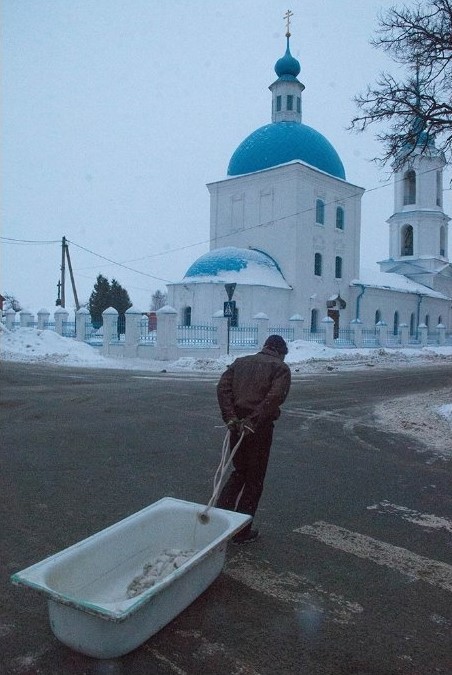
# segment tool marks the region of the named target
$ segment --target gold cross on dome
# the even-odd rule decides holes
[[[289,37],[290,37],[290,20],[293,15],[293,13],[289,8],[283,18],[286,19],[287,24],[286,27],[286,36]]]

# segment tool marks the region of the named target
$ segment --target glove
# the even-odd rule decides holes
[[[238,417],[233,417],[228,421],[226,425],[229,431],[232,432],[239,432],[240,428],[240,421]]]
[[[240,435],[243,432],[245,436],[246,436],[252,433],[256,433],[253,426],[248,418],[244,419],[240,420],[240,424],[239,431]]]

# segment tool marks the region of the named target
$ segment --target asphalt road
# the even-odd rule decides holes
[[[135,651],[119,659],[99,662],[65,648],[51,633],[44,598],[30,590],[11,585],[9,575],[60,550],[167,495],[205,504],[209,500],[224,433],[216,405],[215,386],[218,376],[74,369],[7,363],[1,365],[0,536],[0,673],[34,675],[128,674],[147,675],[449,675],[452,671],[452,528],[451,462],[430,461],[424,447],[403,435],[375,427],[373,405],[409,393],[428,392],[452,385],[452,367],[295,376],[281,419],[277,422],[266,484],[256,520],[262,535],[258,542],[240,547],[229,545],[225,569],[205,593],[160,632]]]

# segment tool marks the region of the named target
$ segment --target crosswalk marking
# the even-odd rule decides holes
[[[434,516],[436,515],[422,513],[404,506],[393,504],[386,500],[381,502],[367,507],[367,510],[374,510],[380,514],[393,514],[401,517],[402,519],[428,529],[443,529],[451,533],[452,533],[452,522],[449,518]]]
[[[386,543],[339,526],[322,521],[318,521],[313,524],[294,529],[294,531],[314,538],[329,546],[354,555],[360,558],[367,559],[379,565],[388,567],[417,580],[421,580],[448,591],[452,591],[452,566],[414,553],[406,549]]]
[[[268,565],[256,565],[255,561],[249,561],[239,555],[228,561],[224,573],[254,590],[287,603],[299,606],[306,619],[312,622],[314,616],[328,616],[334,623],[347,624],[353,621],[355,617],[363,612],[363,607],[358,603],[350,601],[340,594],[328,591],[319,584],[306,577],[291,572],[285,573],[277,572]]]

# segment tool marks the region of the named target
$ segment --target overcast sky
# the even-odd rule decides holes
[[[255,129],[271,121],[271,94],[267,88],[276,78],[273,65],[285,52],[285,0],[2,0],[3,47],[3,199],[0,292],[12,294],[28,309],[54,309],[61,262],[61,238],[67,237],[80,302],[87,302],[99,272],[125,286],[135,307],[148,311],[154,290],[165,290],[165,281],[179,281],[192,262],[209,249],[209,195],[205,184],[225,178],[230,157],[242,140]],[[368,44],[377,24],[378,11],[393,6],[394,0],[298,0],[292,3],[291,52],[301,62],[300,80],[307,86],[303,94],[303,121],[325,135],[338,152],[344,164],[348,181],[368,189],[362,200],[362,266],[368,267],[388,255],[388,227],[385,222],[392,212],[394,195],[388,168],[380,169],[369,160],[381,151],[371,131],[359,135],[346,130],[356,110],[352,99],[384,69],[395,70],[389,59]],[[68,309],[74,306],[68,277],[65,296]],[[451,213],[451,191],[445,192],[445,211]]]

